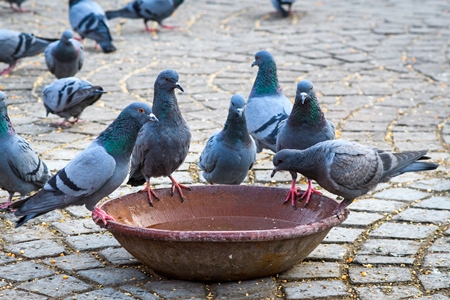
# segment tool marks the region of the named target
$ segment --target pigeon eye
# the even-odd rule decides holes
[[[165,78],[165,81],[168,82],[170,80],[167,78]]]
[[[235,106],[234,102],[231,102],[232,106],[234,107]]]
[[[138,111],[139,113],[143,113],[146,111],[142,108],[139,108]]]

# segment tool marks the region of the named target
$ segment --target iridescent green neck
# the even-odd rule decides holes
[[[1,112],[0,110],[0,137],[11,135],[15,134],[15,131],[13,127],[5,107]]]
[[[129,157],[133,149],[140,127],[137,122],[127,123],[122,120],[115,120],[107,129],[102,132],[98,138],[102,142],[104,147],[108,153],[115,157]]]
[[[288,119],[289,124],[294,127],[304,125],[302,124],[307,124],[311,126],[315,126],[320,127],[324,125],[326,121],[323,113],[316,99],[312,98],[311,100],[301,104],[301,100],[296,102],[293,107],[291,114]]]
[[[159,101],[154,101],[152,109],[154,113],[160,122],[170,119],[177,119],[177,117],[181,117],[181,112],[180,112],[174,90],[170,91],[160,90],[155,90],[155,94],[154,99],[162,99]]]
[[[275,62],[267,62],[262,65],[259,68],[250,96],[251,97],[259,95],[266,95],[278,93],[281,91],[278,82],[276,65]]]
[[[230,118],[229,117],[224,125],[224,129],[225,133],[223,137],[224,137],[224,140],[228,140],[232,143],[236,141],[247,142],[245,141],[250,140],[250,138],[246,124],[245,116],[240,117],[236,116]]]

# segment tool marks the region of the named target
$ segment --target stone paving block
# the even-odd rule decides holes
[[[408,203],[400,201],[373,199],[359,199],[353,202],[350,207],[349,207],[351,211],[364,211],[384,213],[385,212],[391,212],[395,210],[398,210],[407,206],[408,206]]]
[[[115,290],[111,288],[105,288],[103,289],[98,289],[80,294],[75,294],[75,295],[64,298],[64,300],[93,300],[91,299],[100,300],[129,300],[136,299],[119,291]]]
[[[423,294],[420,290],[413,286],[403,285],[399,286],[383,286],[361,287],[357,287],[356,290],[360,300],[379,300],[381,299],[386,300],[409,299],[415,298]]]
[[[105,286],[108,285],[112,285],[127,284],[142,281],[148,278],[139,270],[135,268],[108,268],[85,270],[79,271],[78,274],[89,279],[98,283]]]
[[[53,240],[37,240],[15,244],[12,244],[5,246],[5,250],[9,251],[22,256],[29,258],[35,258],[47,256],[56,256],[61,254],[65,252],[65,248]]]
[[[449,300],[450,298],[450,297],[445,296],[440,294],[432,294],[434,295],[419,297],[414,299],[421,300]]]
[[[434,224],[428,225],[414,224],[396,223],[389,222],[382,224],[371,232],[368,236],[375,237],[394,238],[407,239],[425,239],[430,235],[437,230],[437,226],[433,225]]]
[[[405,240],[379,239],[368,239],[361,247],[357,254],[360,255],[380,255],[398,257],[407,256],[416,254],[419,249],[421,245],[419,241]]]
[[[285,290],[286,298],[290,300],[297,299],[314,299],[318,298],[323,299],[335,299],[332,297],[342,297],[349,296],[346,285],[342,281],[338,280],[320,280],[322,281],[300,282],[290,282],[282,284]]]
[[[206,299],[206,288],[204,284],[197,282],[186,281],[178,280],[164,280],[162,281],[152,281],[147,283],[142,287],[144,287],[159,296],[165,299],[185,299],[189,298],[198,299]]]
[[[429,194],[425,192],[415,190],[407,188],[394,188],[386,190],[373,194],[373,197],[381,199],[389,199],[401,201],[405,201],[409,202],[419,200],[424,198],[428,196]]]
[[[413,207],[418,208],[428,208],[433,209],[450,210],[450,197],[431,197],[433,198],[426,199],[418,203],[413,205]]]
[[[9,233],[4,235],[3,238],[5,240],[12,243],[24,242],[29,241],[43,239],[50,239],[55,238],[54,234],[50,233],[50,232],[46,226],[35,225],[37,226],[29,227],[22,226]]]
[[[419,274],[418,278],[423,286],[426,290],[446,289],[450,288],[450,274],[447,273],[449,272],[442,272],[437,269],[433,269],[430,274],[424,275],[426,274]]]
[[[385,218],[385,216],[376,213],[360,212],[352,211],[349,215],[347,219],[341,224],[344,226],[368,226],[373,223],[374,223],[383,218]]]
[[[338,263],[332,262],[303,262],[298,264],[289,270],[279,274],[279,278],[283,279],[292,280],[306,279],[317,278],[337,278],[341,277],[340,267]]]
[[[430,253],[426,255],[423,263],[422,266],[427,267],[443,268],[442,267],[450,268],[450,253]]]
[[[20,281],[27,281],[36,278],[44,277],[49,276],[54,274],[55,272],[47,267],[36,263],[32,261],[27,261],[23,262],[19,262],[15,264],[11,264],[5,265],[0,267],[0,277],[7,280]]]
[[[47,259],[43,260],[44,263],[50,266],[55,266],[61,269],[68,271],[75,271],[89,269],[98,268],[102,268],[104,265],[99,261],[93,257],[89,254],[85,253],[78,254],[73,254],[65,256],[61,256]]]
[[[412,281],[411,272],[408,268],[400,267],[374,267],[370,268],[350,266],[349,271],[349,278],[353,284],[376,283],[385,283],[394,282],[398,283],[403,282],[408,282]]]
[[[0,299],[12,299],[41,300],[45,300],[49,298],[44,296],[24,291],[12,289],[8,289],[6,290],[1,290],[0,293]]]
[[[160,297],[145,289],[139,286],[131,285],[127,285],[119,287],[121,290],[130,294],[130,296],[137,297],[142,300],[157,300],[161,299]]]
[[[423,209],[409,208],[404,210],[404,211],[393,217],[393,220],[407,221],[411,222],[422,223],[430,223],[439,224],[447,222],[450,218],[450,211],[446,211],[427,209]]]
[[[62,233],[67,235],[71,235],[91,233],[100,232],[106,230],[96,225],[92,219],[81,219],[79,220],[69,220],[62,222],[56,222],[52,223],[52,226]]]
[[[30,220],[21,227],[28,228],[30,228],[37,225],[42,225],[43,223],[48,224],[52,223],[53,222],[58,221],[63,218],[63,216],[59,210],[55,210]],[[19,219],[12,214],[8,214],[4,216],[6,217],[5,218],[11,222],[16,223]]]
[[[450,189],[450,180],[446,180],[442,178],[430,178],[432,179],[423,180],[415,182],[414,183],[410,185],[410,187],[419,189],[424,190],[429,190],[437,192],[449,191]]]
[[[1,252],[0,250],[0,265],[2,264],[6,264],[11,263],[17,261],[17,259],[13,257],[8,255],[4,252]]]
[[[433,242],[433,243],[429,249],[428,248],[429,252],[446,252],[450,253],[450,237],[442,237],[444,238],[440,238]]]
[[[223,283],[215,283],[210,285],[213,295],[215,299],[221,299],[225,300],[230,299],[277,299],[278,290],[277,286],[271,278],[263,278],[261,279],[249,280],[243,281]]]
[[[92,288],[92,286],[83,282],[79,280],[74,277],[65,275],[55,275],[57,276],[48,277],[36,280],[36,281],[26,283],[19,286],[21,289],[25,289],[31,292],[38,292],[46,295],[52,297],[62,297],[69,294],[74,293],[78,293]]]
[[[332,228],[323,241],[323,242],[328,243],[353,243],[364,230],[362,229],[347,228],[339,227],[336,227]]]
[[[371,265],[380,264],[386,264],[397,265],[402,264],[407,265],[411,265],[414,263],[415,259],[414,257],[404,256],[392,256],[370,255],[359,255],[359,254],[354,257],[354,263],[361,264],[373,264]]]
[[[343,245],[337,244],[319,244],[317,248],[316,248],[308,255],[306,259],[314,259],[328,261],[333,261],[331,260],[339,261],[343,260],[347,252],[347,247]]]
[[[72,206],[70,207],[65,207],[67,208],[63,209],[73,216],[77,218],[84,218],[88,217],[90,218],[92,214],[85,206]]]
[[[115,238],[111,236],[107,233],[108,234],[93,234],[74,236],[68,236],[65,240],[70,246],[76,250],[84,251],[87,250],[93,250],[101,248],[110,247],[115,247],[120,245]]]
[[[128,251],[123,248],[108,248],[103,250],[102,249],[99,253],[99,254],[106,258],[110,263],[118,265],[125,264],[135,264],[140,262],[132,256]]]

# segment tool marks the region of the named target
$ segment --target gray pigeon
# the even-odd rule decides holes
[[[48,85],[43,89],[42,93],[44,105],[48,114],[52,113],[64,118],[64,121],[51,124],[53,125],[66,127],[79,121],[79,117],[85,108],[93,104],[100,99],[104,92],[102,87],[98,86],[93,86],[90,82],[74,77],[68,77],[59,79]],[[69,121],[70,117],[74,117],[74,120]]]
[[[278,81],[276,64],[271,54],[267,51],[262,50],[255,54],[255,60],[252,64],[252,67],[256,65],[259,69],[253,86],[250,94],[248,98],[245,113],[247,121],[247,126],[251,135],[255,140],[257,148],[257,152],[261,152],[265,148],[276,152],[276,143],[278,127],[279,123],[288,117],[292,109],[292,103],[282,93]]]
[[[144,189],[147,193],[150,204],[152,205],[152,195],[158,200],[156,193],[151,189],[150,182],[150,177],[168,176],[172,182],[172,195],[176,187],[183,202],[184,198],[181,188],[190,189],[180,184],[170,175],[177,170],[187,156],[190,144],[191,134],[187,123],[181,114],[175,94],[174,90],[177,89],[184,91],[178,81],[179,77],[176,71],[172,70],[164,70],[157,77],[154,86],[153,113],[159,118],[159,123],[147,123],[140,131],[132,154],[131,169],[128,184],[135,186],[146,184]]]
[[[407,172],[416,172],[436,169],[438,164],[421,161],[428,159],[426,150],[418,151],[408,151],[396,153],[392,153],[344,140],[328,140],[317,144],[305,150],[297,150],[287,149],[279,151],[273,158],[274,170],[272,176],[278,171],[285,170],[292,172],[298,172],[309,178],[314,179],[318,184],[331,193],[342,196],[344,200],[341,205],[349,206],[355,198],[363,195],[375,188],[379,182],[388,182],[391,178]]]
[[[271,0],[273,5],[277,11],[277,12],[281,14],[282,17],[286,17],[290,15],[292,12],[292,6],[295,1],[296,0]]]
[[[297,84],[297,88],[295,102],[291,113],[288,119],[280,123],[277,141],[277,151],[284,149],[295,149],[302,150],[310,147],[320,142],[334,139],[335,135],[335,127],[330,121],[326,120],[317,100],[313,84],[308,80],[302,80]],[[295,198],[299,195],[295,186],[297,175],[295,172],[290,172],[292,177],[292,185],[286,201],[290,199],[293,206],[295,206]],[[308,179],[308,187],[301,198],[305,198],[308,204],[312,192],[313,193],[321,194],[318,190],[313,189],[312,184],[310,179]]]
[[[37,193],[31,197],[14,203],[11,207],[16,208],[15,215],[22,218],[16,223],[16,228],[31,219],[59,208],[76,205],[84,205],[92,212],[94,221],[102,221],[106,226],[107,220],[114,220],[101,209],[95,206],[101,199],[114,191],[122,184],[126,177],[129,169],[131,153],[139,131],[144,124],[149,121],[158,121],[152,113],[150,106],[145,103],[136,102],[127,106],[111,124],[85,149],[48,181],[46,185]]]
[[[50,39],[39,37],[37,37],[32,34],[15,31],[4,29],[0,29],[0,43],[1,47],[0,56],[0,62],[9,64],[9,67],[4,70],[0,72],[0,75],[9,74],[16,65],[19,59],[26,57],[34,56],[45,51],[46,47],[52,42],[59,40],[57,39]]]
[[[16,12],[22,12],[20,13],[28,12],[28,10],[26,10],[21,7],[22,3],[26,1],[27,0],[6,0],[10,5],[11,9]],[[17,6],[16,8],[14,5],[14,3]]]
[[[60,40],[49,44],[45,51],[45,60],[48,70],[59,79],[61,78],[73,76],[82,68],[84,57],[84,48],[79,42],[73,39],[73,31],[67,30],[64,31]]]
[[[0,188],[9,192],[9,197],[6,203],[0,205],[0,208],[7,209],[10,205],[13,197],[16,192],[20,193],[22,199],[30,192],[40,189],[47,182],[51,175],[46,165],[36,154],[25,139],[17,135],[8,116],[7,112],[6,97],[4,93],[0,91],[0,171]]]
[[[87,38],[94,40],[100,45],[104,53],[108,53],[116,51],[116,47],[112,43],[112,38],[110,33],[109,26],[104,12],[99,4],[91,0],[69,0],[69,20],[73,30],[80,35],[82,39]]]
[[[226,184],[239,184],[243,182],[256,159],[256,146],[254,141],[248,132],[244,113],[245,105],[245,98],[241,95],[237,94],[232,96],[227,119],[222,131],[214,134],[210,137],[200,157],[198,164],[199,168],[203,170],[203,176],[209,183]]]
[[[129,3],[124,7],[118,10],[112,11],[106,11],[106,17],[109,19],[117,18],[118,17],[134,19],[144,19],[144,24],[147,32],[153,32],[157,30],[149,27],[147,23],[150,20],[157,22],[161,27],[168,29],[175,29],[176,27],[165,25],[162,24],[162,21],[173,14],[177,7],[183,3],[183,0],[136,0]]]

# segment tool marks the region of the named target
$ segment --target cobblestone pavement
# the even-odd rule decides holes
[[[0,298],[13,299],[315,299],[450,299],[450,90],[448,85],[450,77],[450,3],[444,0],[414,1],[360,1],[296,1],[293,16],[282,20],[275,14],[269,0],[240,1],[226,0],[187,0],[165,24],[180,26],[177,30],[162,30],[156,34],[146,33],[141,20],[114,19],[110,24],[118,51],[107,55],[95,48],[92,40],[85,41],[85,65],[77,76],[102,86],[108,93],[95,105],[86,109],[82,116],[85,121],[69,129],[60,130],[49,126],[50,122],[60,120],[55,116],[46,117],[40,93],[54,78],[46,69],[43,56],[22,59],[11,76],[0,77],[1,89],[7,93],[10,116],[17,132],[27,139],[54,172],[63,167],[115,118],[122,108],[136,100],[152,102],[154,78],[162,69],[171,68],[178,71],[185,93],[178,94],[181,109],[194,134],[189,156],[174,177],[184,184],[203,184],[195,164],[208,137],[223,126],[231,95],[235,93],[249,94],[257,69],[250,67],[255,53],[263,48],[271,51],[277,63],[280,83],[286,95],[293,101],[297,81],[304,78],[312,80],[327,117],[336,124],[339,137],[390,150],[429,149],[429,155],[441,165],[436,172],[402,175],[352,204],[350,217],[340,226],[333,228],[323,242],[304,262],[277,276],[240,282],[208,284],[168,279],[154,274],[129,255],[108,232],[94,225],[86,208],[74,207],[44,215],[15,230],[15,217],[5,211],[0,216]],[[33,0],[22,5],[32,13],[12,13],[6,2],[0,2],[0,27],[34,33],[48,37],[58,37],[68,27],[67,1]],[[271,180],[271,152],[258,154],[258,161],[245,184],[289,186],[289,174],[279,173]],[[105,10],[120,7],[127,0],[99,1]],[[136,191],[123,184],[111,197]],[[170,182],[166,177],[152,181],[158,186],[167,186]],[[0,191],[1,202],[6,201],[7,193]]]

